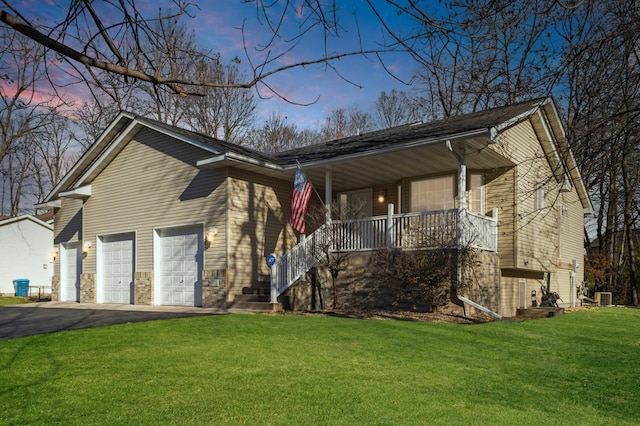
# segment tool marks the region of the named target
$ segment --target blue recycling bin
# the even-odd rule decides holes
[[[27,279],[17,279],[13,281],[15,291],[15,295],[18,297],[28,297],[29,293],[29,280]]]

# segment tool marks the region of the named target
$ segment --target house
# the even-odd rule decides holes
[[[59,251],[53,283],[53,299],[87,302],[206,306],[227,306],[263,280],[271,283],[271,302],[275,302],[318,260],[309,254],[317,238],[341,238],[340,249],[364,252],[392,247],[417,248],[436,231],[440,239],[454,245],[467,242],[481,251],[484,276],[465,300],[506,316],[514,316],[516,308],[532,306],[532,292],[546,285],[568,305],[576,304],[576,286],[583,281],[583,219],[592,209],[552,99],[546,98],[428,123],[407,125],[270,155],[123,112],[111,124],[39,206],[54,209],[54,242]],[[302,239],[288,224],[294,175],[299,164],[327,207],[335,200],[360,203],[365,223],[355,231],[348,222],[329,217],[326,224]],[[471,296],[483,299],[480,303],[471,301]],[[271,264],[264,261],[274,252]]]
[[[53,273],[53,259],[55,255],[53,243],[53,225],[47,222],[47,217],[28,215],[13,217],[6,217],[0,221],[0,294],[9,295],[16,294],[13,281],[17,279],[28,279],[31,286],[42,286],[48,293]]]

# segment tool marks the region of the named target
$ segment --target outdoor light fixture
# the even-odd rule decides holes
[[[54,247],[54,248],[51,253],[51,258],[52,256],[53,261],[55,261],[59,253],[59,247]]]
[[[92,247],[92,241],[88,240],[90,241],[85,241],[83,245],[83,249],[82,254],[83,252],[83,257],[86,257],[90,248]]]
[[[378,198],[378,202],[380,203],[384,203],[386,194],[386,191],[383,190],[379,192]]]
[[[218,232],[217,228],[213,227],[212,227],[207,230],[207,231],[205,235],[205,239],[204,244],[205,242],[205,248],[209,248],[210,246],[213,242]]]

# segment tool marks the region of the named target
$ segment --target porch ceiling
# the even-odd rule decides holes
[[[401,150],[371,155],[362,155],[355,158],[334,161],[323,164],[303,166],[304,172],[316,188],[324,188],[326,171],[332,171],[332,185],[334,191],[341,191],[394,183],[409,177],[437,174],[449,172],[454,173],[458,167],[458,160],[447,147],[444,141],[431,144],[407,148]],[[514,166],[512,162],[499,154],[489,146],[490,142],[485,138],[477,138],[464,141],[464,149],[466,153],[467,170],[482,170]]]

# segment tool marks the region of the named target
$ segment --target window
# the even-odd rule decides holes
[[[340,210],[341,219],[349,219],[371,217],[372,215],[372,189],[363,189],[365,190],[360,190],[345,192],[339,194]]]
[[[442,210],[447,210],[455,208],[455,180],[453,176],[443,176],[434,178],[412,181],[410,186],[411,196],[410,202],[411,211],[416,212],[422,212]]]
[[[535,209],[538,210],[542,210],[544,207],[544,186],[542,183],[538,182],[536,183],[535,194]]]

